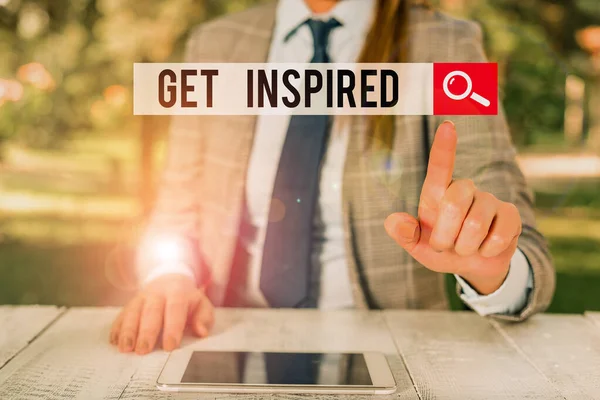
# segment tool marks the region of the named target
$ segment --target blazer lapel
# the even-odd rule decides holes
[[[257,117],[251,116],[210,117],[210,133],[207,146],[213,155],[217,155],[222,159],[206,174],[211,174],[209,187],[215,188],[213,193],[218,193],[209,200],[220,208],[227,210],[227,218],[215,219],[212,223],[204,222],[207,231],[205,235],[212,242],[206,247],[212,266],[212,284],[208,287],[209,295],[214,303],[220,305],[225,300],[227,284],[231,276],[231,270],[239,233],[240,224],[244,208],[244,196],[248,162],[252,148]],[[275,20],[277,2],[273,2],[253,9],[238,22],[234,17],[227,19],[220,27],[215,26],[205,40],[213,40],[217,42],[224,32],[233,36],[235,44],[231,49],[231,54],[218,62],[243,63],[265,63],[268,57]],[[223,190],[215,187],[226,185]]]
[[[387,283],[377,281],[382,268],[387,268],[392,259],[398,266],[398,273],[405,285],[405,290],[398,286],[398,293],[395,299],[397,306],[409,306],[416,293],[413,292],[412,277],[409,270],[407,254],[388,237],[383,226],[384,219],[392,212],[404,211],[416,214],[420,186],[423,172],[422,148],[420,136],[422,117],[410,116],[396,116],[395,140],[391,152],[374,150],[366,146],[366,140],[370,132],[368,119],[362,115],[351,118],[350,135],[343,178],[343,213],[345,225],[346,243],[350,274],[356,303],[360,306],[379,307],[381,303],[380,299],[373,297]]]
[[[379,231],[383,231],[383,223],[390,210],[400,210],[404,208],[402,204],[403,199],[400,195],[400,184],[402,177],[402,155],[396,150],[396,143],[392,152],[373,150],[367,147],[367,139],[370,132],[370,126],[368,118],[364,116],[355,116],[350,118],[349,141],[343,177],[342,201],[347,255],[355,302],[360,308],[371,308],[376,306],[376,300],[371,297],[371,292],[364,289],[370,286],[369,274],[373,272],[371,267],[380,261],[375,259],[381,246],[382,238]]]

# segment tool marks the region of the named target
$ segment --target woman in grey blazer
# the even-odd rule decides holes
[[[179,346],[186,324],[200,337],[208,335],[213,322],[213,306],[442,309],[449,307],[444,288],[444,273],[457,275],[459,295],[478,314],[519,321],[547,308],[554,291],[554,271],[545,241],[535,227],[532,196],[515,161],[515,153],[502,111],[498,116],[484,117],[430,117],[406,116],[352,117],[347,124],[332,124],[311,116],[300,124],[296,116],[281,120],[249,116],[192,116],[173,119],[167,163],[156,206],[140,246],[137,266],[142,283],[139,294],[126,305],[114,323],[109,340],[124,352],[149,353],[155,346],[162,330],[162,347],[169,351]],[[454,19],[425,5],[403,0],[281,0],[207,22],[193,31],[186,52],[186,62],[353,62],[485,62],[479,26],[471,22]],[[313,147],[299,139],[299,127],[311,125],[313,131],[333,131]],[[297,156],[305,146],[307,154],[323,153],[316,163]],[[290,186],[309,188],[295,199]]]

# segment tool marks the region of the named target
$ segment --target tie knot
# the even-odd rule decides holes
[[[326,21],[313,19],[309,19],[306,23],[310,29],[313,36],[315,55],[313,62],[328,62],[329,60],[326,52],[330,34],[332,30],[342,25],[339,21],[334,18],[332,18]]]

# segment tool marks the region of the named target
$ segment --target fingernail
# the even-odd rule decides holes
[[[403,224],[398,224],[400,227],[399,231],[401,235],[405,238],[409,240],[413,240],[415,238],[416,232],[418,228],[418,225],[413,221],[407,222]]]
[[[418,224],[414,218],[409,217],[405,215],[400,214],[394,220],[394,231],[404,238],[411,240],[415,238],[416,232],[418,227]]]
[[[115,345],[117,342],[116,334],[112,333],[110,336],[109,341],[111,345]]]
[[[173,350],[176,346],[176,342],[174,338],[170,337],[165,340],[164,349],[164,350],[169,351]]]
[[[446,123],[450,124],[454,129],[455,127],[455,125],[453,121],[449,120],[446,120],[442,123],[446,124]]]
[[[129,337],[125,339],[125,347],[127,351],[131,351],[132,350],[134,345],[133,343],[133,339],[130,337]]]
[[[144,353],[148,351],[149,344],[148,343],[146,340],[144,340],[139,343],[138,344],[136,348],[136,353]]]
[[[445,251],[444,248],[446,245],[444,236],[439,233],[439,230],[435,230],[432,234],[429,241],[430,245],[435,252],[437,253],[441,253]]]
[[[207,336],[208,336],[208,331],[206,327],[202,325],[200,326],[198,326],[197,330],[199,337],[203,338]]]
[[[447,250],[442,247],[438,247],[434,248],[432,246],[432,248],[435,252],[439,254],[439,253],[443,253],[447,251],[449,250]]]

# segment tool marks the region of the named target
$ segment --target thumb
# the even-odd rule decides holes
[[[385,228],[389,236],[395,240],[398,244],[410,253],[416,247],[419,242],[421,231],[419,221],[412,216],[406,213],[394,213],[387,217],[384,223]]]

